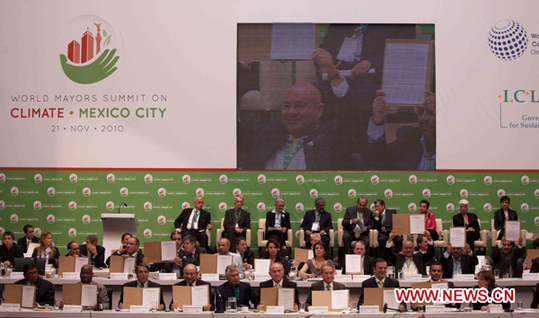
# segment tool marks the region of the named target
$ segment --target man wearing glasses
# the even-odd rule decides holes
[[[35,263],[28,263],[23,266],[24,279],[15,282],[14,284],[28,285],[32,285],[36,286],[36,291],[34,308],[40,305],[47,305],[54,306],[55,295],[53,283],[39,277],[37,269]]]
[[[177,231],[173,231],[170,235],[171,241],[176,241],[176,257],[173,263],[167,262],[155,263],[151,264],[149,269],[151,272],[155,271],[159,271],[163,270],[168,273],[175,272],[177,273],[178,278],[180,278],[181,274],[180,270],[182,265],[181,258],[179,257],[179,253],[181,249],[182,245],[182,238],[181,233]]]

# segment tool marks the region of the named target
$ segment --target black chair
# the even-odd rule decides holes
[[[113,303],[112,300],[113,289],[111,289],[107,288],[107,292],[109,299],[109,308],[104,308],[102,309],[107,309],[111,310],[113,309],[112,306]]]
[[[14,267],[14,271],[18,272],[22,272],[23,270],[24,265],[28,263],[34,263],[35,265],[34,259],[30,258],[14,258],[14,262],[13,267]]]

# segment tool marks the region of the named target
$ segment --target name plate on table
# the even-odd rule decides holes
[[[207,281],[219,281],[219,275],[217,274],[202,274],[202,275],[201,279]]]
[[[474,274],[460,274],[456,276],[456,280],[459,281],[474,281],[475,277],[474,278]]]
[[[64,279],[80,279],[80,273],[72,272],[65,272],[64,271],[62,279],[63,278]]]
[[[539,273],[523,273],[522,278],[524,280],[539,280]]]
[[[267,273],[256,273],[255,271],[254,276],[255,274],[255,280],[260,281],[260,280],[265,281],[271,279],[270,275]]]
[[[409,281],[421,281],[422,279],[422,275],[420,274],[405,274],[404,276],[404,280]]]
[[[131,305],[130,308],[130,312],[133,313],[149,313],[149,306],[137,306]]]
[[[375,305],[364,305],[359,307],[360,309],[360,313],[363,314],[378,314],[379,312],[379,306]]]
[[[198,306],[184,305],[183,308],[183,312],[186,313],[199,313],[203,311],[203,310],[202,306]]]
[[[308,309],[309,313],[328,313],[328,306],[309,306]]]
[[[127,280],[128,278],[128,273],[110,273],[110,278],[112,279],[123,280]]]
[[[335,275],[334,277],[334,281],[341,282],[352,282],[352,275]]]
[[[425,306],[425,312],[428,313],[442,313],[446,312],[445,306],[435,305],[429,305]]]
[[[352,280],[354,282],[363,282],[363,281],[368,279],[372,277],[368,275],[353,275]]]
[[[16,312],[20,311],[20,304],[16,304],[4,303],[1,309],[1,311],[8,312]]]
[[[80,305],[64,305],[63,311],[66,312],[82,312],[82,306]]]
[[[489,304],[488,307],[488,312],[491,313],[502,313],[504,312],[503,307],[501,304]]]
[[[159,273],[159,280],[176,280],[177,278],[176,273]]]
[[[284,314],[284,306],[267,306],[266,313],[269,314]]]
[[[11,272],[11,274],[10,278],[13,279],[24,279],[24,273],[22,272]]]

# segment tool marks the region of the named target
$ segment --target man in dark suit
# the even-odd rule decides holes
[[[123,285],[125,287],[150,288],[161,288],[161,285],[148,280],[149,271],[147,266],[143,264],[140,264],[135,267],[136,277],[137,275],[137,280],[128,282]],[[158,307],[158,311],[163,311],[165,308],[163,293],[162,289],[160,289],[160,304]],[[123,309],[123,288],[118,305],[118,309]]]
[[[352,248],[351,243],[356,239],[363,241],[366,248],[368,248],[370,243],[369,238],[369,232],[373,225],[373,214],[371,210],[367,208],[368,201],[366,197],[362,196],[358,198],[356,206],[349,207],[347,208],[342,222],[343,230],[343,236],[344,254],[352,254]]]
[[[265,236],[267,240],[272,236],[276,236],[282,247],[286,247],[286,235],[288,230],[291,227],[290,216],[288,212],[284,211],[285,202],[284,198],[278,196],[275,201],[275,209],[271,211],[267,212],[266,219],[266,228],[265,230],[266,234]]]
[[[173,285],[176,286],[202,286],[206,285],[210,287],[209,288],[210,293],[209,298],[210,304],[203,307],[203,311],[210,311],[214,310],[214,292],[211,287],[211,283],[199,279],[196,270],[196,266],[193,264],[189,264],[184,268],[184,272],[183,274],[184,280]],[[173,311],[175,306],[172,300],[169,306],[170,310]]]
[[[3,238],[3,243],[0,247],[0,263],[6,266],[13,266],[14,262],[14,258],[20,258],[24,257],[23,252],[23,248],[14,242],[14,233],[10,231],[5,231],[2,236]]]
[[[245,238],[240,236],[238,236],[235,241],[235,243],[236,253],[239,254],[242,260],[244,269],[246,270],[254,268],[254,255],[253,251],[249,250],[248,249],[247,243]]]
[[[454,227],[466,227],[466,240],[467,244],[469,244],[472,251],[474,250],[474,244],[476,239],[477,241],[480,237],[480,228],[477,216],[473,213],[468,213],[469,202],[464,199],[459,201],[460,214],[454,215],[452,219]]]
[[[52,283],[46,280],[39,277],[37,269],[35,263],[28,263],[23,266],[24,279],[15,282],[14,284],[27,285],[32,285],[36,286],[36,297],[34,306],[43,305],[48,305],[53,306],[55,301],[55,294],[54,287]]]
[[[182,247],[182,237],[180,232],[175,230],[170,235],[170,240],[176,242],[176,256],[174,262],[170,262],[152,263],[149,268],[150,272],[159,271],[163,270],[168,273],[173,273],[173,272],[177,274],[177,278],[181,278],[181,258],[179,257],[179,253]],[[194,237],[192,238],[196,241]]]
[[[435,261],[430,265],[430,271],[429,273],[430,277],[429,282],[441,282],[446,283],[448,284],[448,288],[455,288],[454,284],[452,282],[446,281],[442,279],[443,275],[443,267],[442,263]],[[450,304],[446,304],[445,307],[459,307],[459,304],[451,303]],[[415,311],[417,307],[412,304],[412,307]]]
[[[457,247],[452,247],[451,243],[449,243],[446,251],[442,260],[443,267],[444,269],[443,278],[455,278],[459,274],[475,274],[475,267],[478,263],[478,259],[471,249],[468,243],[464,249]]]
[[[533,309],[539,309],[539,283],[537,283],[533,297],[533,299],[530,307]]]
[[[525,246],[523,245],[522,236],[519,236],[519,240],[517,246],[513,247],[511,242],[507,242],[504,235],[500,242],[493,249],[492,253],[493,269],[498,269],[500,273],[500,277],[521,278],[523,270],[523,264],[526,257]]]
[[[369,292],[364,288],[378,288],[393,287],[397,288],[401,286],[400,285],[398,280],[386,277],[387,271],[387,261],[380,258],[375,260],[374,274],[375,276],[368,279],[362,282],[362,288],[358,303],[358,307],[364,304],[364,293]],[[400,304],[398,310],[404,310],[405,308],[403,304]]]
[[[85,257],[89,257],[90,262],[94,262],[94,266],[97,268],[102,268],[106,267],[105,260],[105,249],[102,245],[97,245],[98,241],[97,235],[91,234],[87,236],[86,243],[80,246],[80,255]]]
[[[404,275],[409,274],[417,274],[426,275],[426,268],[424,262],[425,254],[418,252],[414,253],[414,245],[412,241],[406,241],[403,245],[402,253],[392,254],[390,248],[386,249],[385,259],[389,261],[395,265],[395,271],[402,271]],[[391,233],[389,237],[388,243],[392,241],[396,234]]]
[[[134,237],[130,237],[127,241],[125,245],[126,247],[124,251],[120,253],[120,251],[119,250],[112,254],[110,255],[120,255],[124,257],[124,258],[131,257],[135,257],[136,259],[135,264],[138,265],[144,262],[144,255],[140,249],[139,250],[139,246],[140,242],[138,238]],[[107,265],[110,266],[110,257],[109,257],[106,262]]]
[[[322,280],[314,283],[311,286],[310,292],[306,302],[307,305],[312,305],[312,291],[315,290],[325,291],[338,290],[342,290],[346,289],[345,285],[334,281],[335,269],[333,265],[325,262],[320,269]]]
[[[237,237],[246,237],[247,230],[250,229],[251,221],[250,217],[250,213],[242,209],[244,202],[244,196],[240,194],[235,196],[234,203],[234,209],[230,209],[225,212],[224,222],[223,223],[224,231],[221,236],[227,238],[234,243]]]
[[[311,234],[315,233],[319,233],[321,236],[321,241],[325,243],[328,247],[330,242],[329,232],[332,227],[332,221],[331,214],[324,210],[325,206],[325,200],[322,198],[317,198],[315,201],[315,210],[310,210],[306,212],[302,222],[300,228],[304,230],[305,236],[305,242],[306,248],[311,248]]]
[[[363,275],[371,275],[373,274],[373,270],[375,259],[371,256],[366,255],[366,247],[363,241],[359,240],[358,240],[355,245],[353,250],[353,254],[360,255],[362,256],[362,266],[361,271]],[[344,265],[343,273],[347,273],[347,271],[349,271],[346,267],[346,262],[344,262]],[[344,261],[346,260],[346,254],[345,257]]]
[[[426,230],[424,234],[418,236],[416,242],[418,247],[418,251],[423,255],[423,261],[425,266],[429,266],[434,262],[438,261],[438,255],[434,251],[434,242],[430,235],[431,235],[430,231]]]
[[[194,208],[190,208],[184,209],[180,215],[176,219],[174,223],[176,228],[181,228],[182,236],[193,235],[198,241],[201,247],[207,249],[209,239],[206,234],[206,229],[212,230],[213,226],[211,224],[211,214],[203,209],[204,198],[200,197],[196,197],[194,201]]]
[[[497,239],[501,240],[505,233],[505,221],[514,221],[518,220],[517,212],[509,208],[510,200],[508,196],[502,196],[500,199],[501,208],[494,213],[494,225],[495,229],[499,231]]]
[[[178,257],[180,258],[182,274],[185,266],[189,264],[193,264],[196,266],[200,266],[200,253],[206,253],[206,249],[196,246],[196,238],[192,235],[183,236],[183,244],[181,248],[178,253]]]
[[[34,236],[34,228],[32,225],[28,224],[26,225],[25,225],[23,229],[25,236],[20,238],[17,240],[17,244],[20,245],[23,249],[23,253],[27,253],[28,249],[29,243],[39,243],[39,238]]]
[[[393,215],[398,213],[397,211],[392,209],[386,209],[384,200],[380,199],[375,201],[375,208],[373,224],[374,229],[378,230],[378,238],[379,246],[384,255],[385,255],[386,244],[392,231],[393,227]],[[401,235],[396,235],[393,240],[393,245],[394,243],[396,253],[401,252],[403,239]]]
[[[259,288],[270,288],[277,287],[290,288],[294,288],[295,292],[295,298],[294,309],[297,313],[299,304],[299,295],[296,283],[290,281],[284,277],[284,268],[282,264],[278,262],[275,262],[270,266],[269,275],[273,278],[271,279],[260,283]]]
[[[237,300],[237,306],[246,306],[251,307],[249,302],[253,303],[254,307],[257,308],[260,302],[260,298],[258,294],[252,289],[249,283],[240,282],[239,272],[239,268],[234,265],[228,265],[225,271],[227,281],[218,288],[220,294],[222,299],[221,306],[220,310],[224,311],[225,307],[225,301],[230,297],[235,297]]]

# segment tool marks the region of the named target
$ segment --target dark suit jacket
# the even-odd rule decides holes
[[[209,310],[213,311],[215,310],[215,306],[214,302],[215,296],[215,289],[212,288],[210,283],[202,280],[201,279],[197,279],[195,285],[195,286],[210,285],[209,289],[210,293],[209,298],[211,309]],[[187,286],[187,284],[185,280],[183,280],[173,285],[176,286]],[[172,298],[169,308],[170,310],[173,303],[173,299]]]
[[[406,257],[400,253],[396,254],[392,254],[391,249],[385,249],[385,259],[390,261],[391,263],[395,264],[395,270],[398,271],[402,270],[404,265],[406,261]],[[426,268],[424,260],[425,257],[429,252],[425,254],[419,252],[412,254],[412,260],[418,271],[421,275],[426,275]],[[433,248],[431,253],[435,252]]]
[[[466,226],[466,229],[472,227],[477,236],[479,237],[480,229],[477,216],[473,213],[467,213],[468,219],[468,225],[466,225],[464,218],[461,213],[459,213],[453,216],[452,221],[453,219],[453,226],[458,227],[462,227]]]
[[[419,128],[407,126],[402,126],[397,131],[396,135],[397,139],[388,145],[388,150],[391,155],[391,160],[388,164],[388,170],[410,171],[417,170],[422,158],[424,152],[424,148],[421,142],[423,135]]]
[[[492,251],[493,269],[498,269],[500,272],[500,277],[504,277],[502,276],[509,271],[510,265],[513,272],[513,277],[518,278],[522,278],[523,267],[523,263],[526,257],[525,246],[521,249],[516,246],[512,248],[508,256],[508,259],[505,258],[498,246],[494,246]]]
[[[247,263],[253,267],[254,267],[254,255],[253,251],[249,250],[248,249],[245,253],[241,254],[237,252],[235,253],[237,253],[242,257],[242,261],[243,263]]]
[[[364,275],[373,275],[374,271],[373,271],[375,263],[375,258],[371,256],[365,255],[363,259],[364,265]],[[345,274],[346,272],[346,264],[345,262],[344,267],[342,273]],[[345,258],[343,259],[346,259],[346,255]]]
[[[531,304],[531,308],[536,309],[538,308],[539,304],[539,283],[537,283],[533,297],[533,300]]]
[[[141,263],[143,258],[144,258],[144,255],[140,249],[139,248],[136,258],[135,265],[137,265]],[[127,254],[127,251],[120,253],[117,251],[116,252],[111,254],[111,256],[114,255],[122,255]],[[109,266],[110,266],[110,256],[109,256],[106,261],[106,265]]]
[[[283,227],[287,229],[287,230],[291,228],[290,215],[289,213],[283,210],[281,214],[281,227]],[[275,227],[275,221],[276,213],[269,211],[266,215],[266,233],[270,227]],[[287,234],[285,232],[285,239]]]
[[[163,291],[160,284],[152,282],[153,281],[148,280],[148,287],[157,288],[157,287],[161,288],[160,293],[160,304],[164,306],[165,307],[166,306],[164,302]],[[124,287],[137,287],[137,280],[136,280],[125,283],[123,286]],[[122,290],[119,302],[118,301],[118,305],[121,303],[123,303],[123,287],[122,289]]]
[[[52,283],[39,277],[36,283],[36,302],[41,305],[50,304],[48,305],[54,306],[55,294],[54,287]],[[21,280],[17,281],[13,284],[19,284],[24,285],[28,284],[26,278]]]
[[[48,263],[49,264],[53,264],[53,266],[57,268],[60,255],[59,252],[58,248],[55,246],[54,247],[54,256],[53,258],[49,258]],[[38,248],[35,248],[32,254],[32,258],[41,258],[38,254]]]
[[[188,208],[183,210],[181,214],[177,217],[174,223],[175,228],[181,228],[183,232],[187,230],[187,227],[193,208]],[[207,225],[211,224],[211,217],[210,213],[202,209],[201,208],[200,214],[198,220],[198,230],[201,232],[206,231]]]
[[[372,277],[362,282],[362,288],[361,293],[359,299],[358,306],[363,305],[364,301],[364,298],[365,288],[378,288],[378,285],[376,281],[376,277]],[[387,288],[396,287],[400,287],[399,281],[398,280],[387,277],[386,276],[383,287],[389,287]]]
[[[24,254],[22,247],[17,244],[14,243],[11,249],[9,250],[8,251],[5,245],[1,245],[0,248],[0,262],[4,262],[9,261],[12,266],[13,266],[14,262],[14,258],[20,258],[24,257],[23,252]]]
[[[475,270],[475,267],[478,263],[478,259],[475,254],[471,256],[466,254],[462,254],[460,258],[462,273],[465,274],[474,274]],[[452,278],[453,274],[453,256],[450,254],[447,260],[443,255],[440,260],[443,266],[444,273],[442,278]]]
[[[538,257],[532,260],[532,266],[530,270],[530,273],[539,273],[539,257]]]
[[[323,291],[324,290],[324,281],[317,281],[311,285],[311,288],[309,294],[305,304],[312,305],[312,291],[315,290]],[[345,285],[337,282],[333,281],[333,290],[342,290],[346,289]]]
[[[494,225],[495,229],[499,231],[501,230],[503,233],[499,233],[503,236],[505,223],[505,216],[503,210],[504,209],[500,209],[494,212]],[[517,212],[509,208],[508,210],[509,220],[513,221],[514,220],[518,220]]]
[[[239,292],[240,294],[238,306],[250,306],[248,301],[252,302],[255,308],[260,302],[260,298],[258,294],[252,289],[249,283],[241,282],[241,280],[238,284],[239,288]],[[236,297],[235,293],[228,281],[217,288],[222,298],[221,306],[220,310],[224,310],[225,302],[230,297]]]
[[[26,236],[23,236],[17,240],[17,244],[21,246],[23,249],[23,253],[26,253],[28,248],[27,242],[26,240]],[[34,236],[31,241],[31,242],[35,243],[39,243],[39,238],[35,236]]]
[[[105,249],[104,247],[100,245],[96,245],[96,254],[93,254],[92,257],[91,261],[95,261],[95,267],[100,267],[105,268],[107,267],[105,263]],[[86,244],[84,244],[80,246],[80,255],[83,256],[88,257],[89,253]]]
[[[352,220],[357,218],[358,213],[357,206],[352,206],[347,208],[344,217],[342,221],[342,225],[344,230],[350,232],[351,234],[355,233],[353,231],[355,224],[351,224]],[[366,229],[364,233],[368,234],[369,230],[373,228],[373,213],[370,209],[366,208],[362,215],[362,219]]]
[[[185,266],[189,264],[193,264],[196,266],[200,266],[200,254],[203,253],[207,253],[206,249],[201,247],[196,246],[195,249],[194,261],[193,258],[193,254],[189,252],[187,252],[181,249],[179,250],[178,255],[182,262],[182,266],[181,268],[182,274],[185,267]]]
[[[331,214],[324,210],[321,214],[319,222],[320,224],[320,231],[324,230],[327,233],[323,236],[329,236],[329,231],[333,228]],[[302,224],[299,226],[305,231],[311,231],[313,225],[316,217],[315,210],[310,210],[305,213]]]
[[[235,232],[234,228],[236,223],[235,209],[230,209],[225,212],[225,216],[223,226],[225,232]],[[239,227],[244,230],[250,229],[251,224],[250,213],[245,210],[241,209],[238,224]],[[232,246],[236,242],[231,242]]]
[[[385,214],[385,218],[382,225],[381,220],[376,220],[373,215],[373,228],[379,231],[379,233],[384,233],[389,234],[391,231],[393,227],[393,222],[392,218],[393,214],[397,214],[397,211],[393,209],[387,209],[386,207]],[[386,230],[385,232],[383,231],[382,226],[385,226]]]
[[[295,292],[295,304],[298,304],[299,307],[299,293],[297,288],[297,284],[294,282],[292,282],[287,279],[283,277],[282,280],[282,287],[285,288],[294,288]],[[273,288],[273,280],[271,279],[260,283],[259,287],[262,288]]]
[[[282,258],[287,259],[291,259],[291,255],[287,248],[283,248],[281,247],[279,251],[279,255],[280,254]],[[266,251],[265,247],[259,254],[259,259],[268,259],[267,249]],[[254,263],[254,260],[253,261]]]

